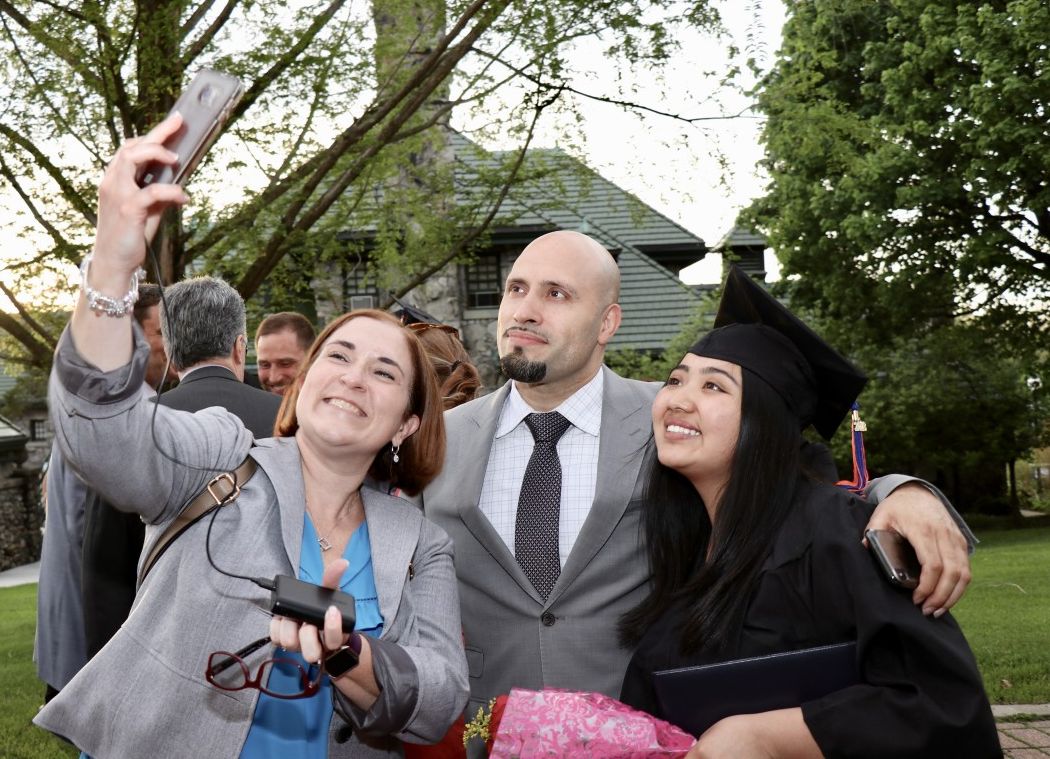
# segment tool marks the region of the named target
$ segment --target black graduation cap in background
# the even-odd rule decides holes
[[[440,324],[441,322],[424,310],[406,303],[391,295],[392,299],[400,308],[394,312],[395,316],[401,320],[402,324],[406,325],[414,323],[427,323]]]
[[[830,438],[849,411],[851,406],[867,383],[867,376],[835,350],[736,265],[731,265],[723,291],[714,330],[703,337],[689,352],[699,355],[730,361],[748,369],[760,377],[777,391],[800,420],[802,429],[811,423],[823,437]]]

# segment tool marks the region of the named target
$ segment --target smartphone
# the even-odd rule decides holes
[[[343,630],[348,633],[354,630],[356,622],[356,607],[354,597],[342,591],[326,588],[285,575],[279,575],[274,578],[274,587],[271,597],[271,610],[274,614],[288,617],[323,628],[325,614],[329,606],[336,606],[342,617]]]
[[[239,78],[206,68],[199,70],[186,90],[182,93],[169,114],[177,111],[183,116],[183,125],[164,142],[164,146],[178,155],[178,160],[172,165],[150,163],[142,168],[136,178],[141,187],[156,183],[184,185],[245,91]]]
[[[903,588],[914,589],[918,585],[921,568],[914,550],[906,538],[896,532],[888,530],[867,530],[865,534],[870,548],[890,582]]]

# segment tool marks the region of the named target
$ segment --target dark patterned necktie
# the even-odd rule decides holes
[[[519,497],[515,530],[515,558],[544,601],[548,597],[560,573],[559,531],[562,473],[556,445],[571,423],[558,412],[528,414],[525,420],[536,442],[526,469]]]

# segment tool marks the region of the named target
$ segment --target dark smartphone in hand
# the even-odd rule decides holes
[[[896,532],[888,530],[867,530],[865,534],[870,548],[890,582],[903,588],[914,589],[918,585],[921,568],[914,550],[906,538]]]
[[[154,183],[183,185],[217,136],[220,130],[244,92],[243,84],[238,78],[210,69],[204,68],[199,70],[186,90],[182,93],[169,114],[176,111],[182,115],[183,122],[179,130],[165,141],[164,146],[178,155],[178,160],[172,166],[152,162],[143,167],[136,178],[139,185],[143,187]]]

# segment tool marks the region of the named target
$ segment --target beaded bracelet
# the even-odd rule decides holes
[[[145,270],[140,267],[133,272],[130,280],[129,291],[120,298],[113,298],[105,295],[92,288],[88,282],[88,275],[93,254],[88,254],[84,259],[80,267],[81,285],[86,297],[89,309],[101,315],[119,318],[124,317],[131,313],[138,298],[138,288],[140,283],[146,276]]]

